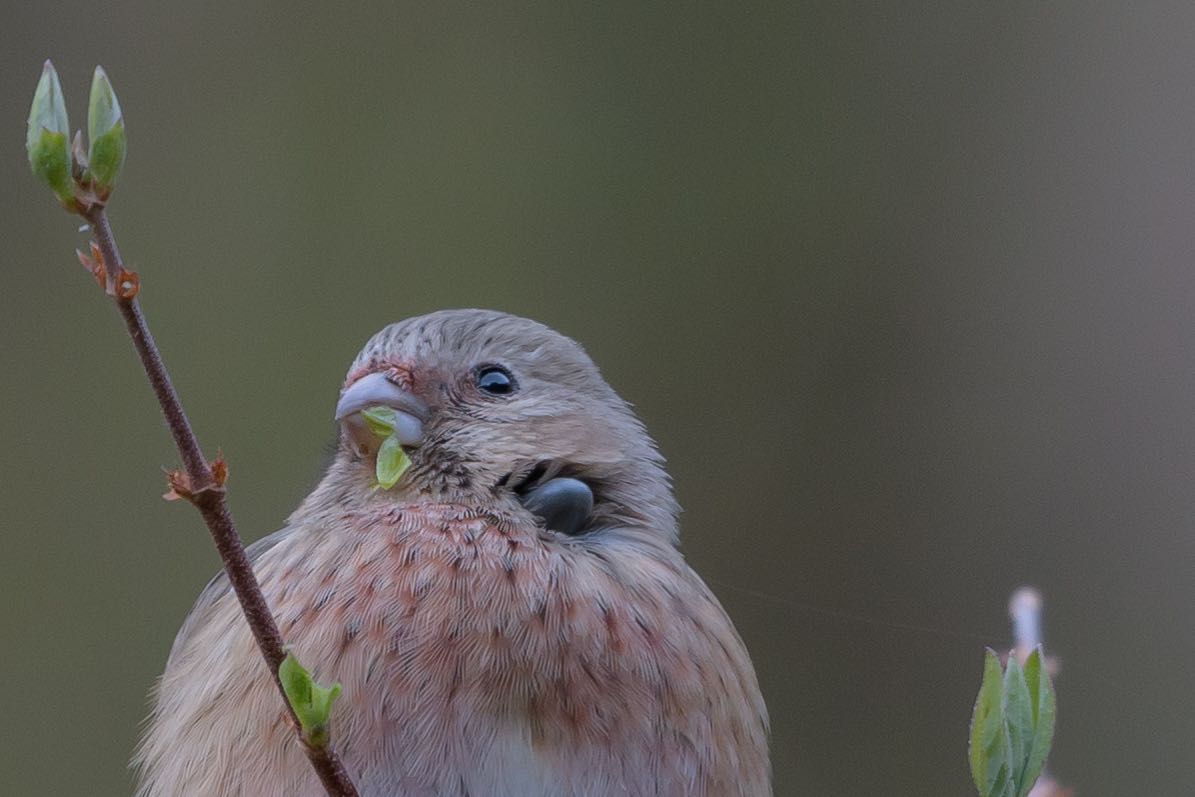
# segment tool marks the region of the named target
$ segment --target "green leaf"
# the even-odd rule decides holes
[[[998,779],[993,783],[990,797],[1015,797],[1015,788],[1007,767],[1003,767],[1000,772]],[[1007,748],[1007,732],[1005,730],[1004,739]]]
[[[396,412],[393,408],[385,406],[375,406],[361,411],[361,415],[365,418],[372,432],[376,435],[383,438],[393,435],[397,425]]]
[[[396,436],[390,436],[383,441],[379,449],[376,460],[375,473],[379,485],[384,489],[389,489],[393,487],[410,465],[410,461],[403,450],[399,441]]]
[[[28,151],[30,164],[34,174],[51,188],[60,199],[67,200],[73,198],[73,186],[68,143],[65,135],[52,132],[43,128],[36,139],[36,143]]]
[[[1003,707],[1005,724],[1008,729],[1010,742],[1010,753],[1009,768],[1012,781],[1019,795],[1022,777],[1034,737],[1033,712],[1030,703],[1030,693],[1020,664],[1014,652],[1009,655],[1004,675],[1003,688]]]
[[[111,190],[124,162],[127,148],[127,141],[121,108],[111,83],[102,67],[97,66],[94,72],[89,103],[88,132],[89,142],[88,169],[94,181],[101,190]]]
[[[51,188],[59,198],[65,201],[72,199],[74,194],[69,143],[69,122],[61,85],[57,74],[51,62],[47,60],[36,88],[28,119],[26,144],[29,161],[34,174]]]
[[[290,651],[278,668],[278,676],[288,700],[298,719],[305,739],[314,747],[324,747],[328,742],[328,726],[333,703],[343,690],[338,682],[329,687],[324,687],[314,681],[310,674],[298,661]]]
[[[1010,741],[1003,715],[1002,671],[998,657],[993,650],[987,649],[985,656],[983,680],[974,706],[970,735],[969,756],[972,776],[981,797],[1003,797],[1010,792],[1009,767]]]
[[[397,418],[395,409],[385,406],[377,406],[363,409],[361,413],[374,434],[384,439],[378,451],[375,467],[375,474],[379,486],[384,489],[392,488],[411,464],[402,448],[397,436]]]
[[[1040,646],[1030,654],[1025,663],[1024,674],[1027,685],[1029,702],[1033,719],[1034,733],[1020,780],[1020,788],[1015,797],[1024,797],[1032,788],[1043,768],[1051,747],[1055,728],[1056,702],[1054,691],[1044,663],[1044,655]]]

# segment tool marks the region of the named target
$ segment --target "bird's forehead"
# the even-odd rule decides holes
[[[525,368],[550,369],[554,366],[593,368],[592,363],[578,344],[538,322],[494,311],[466,310],[462,311],[442,311],[401,321],[388,326],[372,337],[356,358],[352,370],[357,371],[378,363],[390,363],[416,368],[453,369],[486,363],[502,363]]]

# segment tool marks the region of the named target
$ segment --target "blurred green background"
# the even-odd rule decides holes
[[[0,314],[0,482],[0,680],[5,686],[0,765],[4,794],[123,795],[131,789],[125,764],[176,628],[218,561],[195,513],[158,500],[175,454],[118,319],[73,259],[77,225],[27,173],[23,122],[43,58],[54,57],[79,126],[93,64],[104,63],[125,107],[132,150],[111,214],[126,256],[141,273],[146,310],[202,442],[229,455],[233,508],[248,539],[274,531],[319,476],[335,432],[330,416],[342,375],[364,339],[387,322],[442,307],[487,306],[535,317],[584,342],[613,385],[636,404],[669,459],[684,513],[684,550],[726,603],[751,648],[772,714],[777,795],[969,795],[964,743],[984,643],[1007,645],[1006,598],[1019,583],[1040,585],[1047,599],[1047,642],[1063,662],[1054,772],[1084,796],[1189,794],[1195,607],[1195,306],[1195,8],[1188,3],[646,4],[215,3],[8,3],[0,35],[0,238],[4,243]]]

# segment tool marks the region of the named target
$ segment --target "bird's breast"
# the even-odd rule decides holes
[[[665,560],[632,550],[608,550],[558,542],[516,516],[449,505],[402,505],[382,511],[346,513],[333,530],[323,529],[316,544],[284,546],[258,565],[285,637],[322,680],[339,680],[345,688],[334,733],[354,756],[402,772],[478,771],[478,762],[492,760],[486,771],[522,784],[508,794],[558,793],[577,778],[599,778],[593,794],[626,787],[626,778],[657,777],[660,758],[672,757],[699,771],[705,752],[691,750],[716,722],[709,692],[734,672],[715,659],[739,641],[727,623],[720,631],[727,640],[711,640],[702,602],[712,600],[679,559]]]

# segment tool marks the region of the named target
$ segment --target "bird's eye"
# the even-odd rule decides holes
[[[498,396],[504,396],[514,393],[518,387],[514,377],[505,368],[495,365],[489,365],[478,368],[476,375],[476,384],[479,389],[488,394]]]

